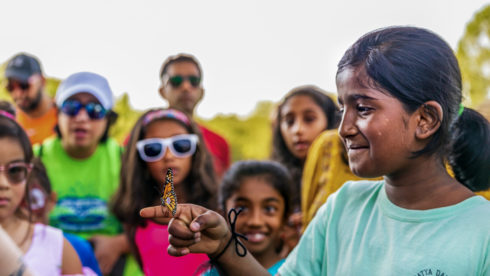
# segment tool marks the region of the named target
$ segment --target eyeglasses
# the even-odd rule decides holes
[[[87,113],[90,118],[96,120],[104,118],[107,112],[106,110],[101,104],[92,102],[86,104],[82,104],[82,103],[76,100],[68,100],[64,101],[61,107],[61,111],[65,114],[71,117],[75,117],[80,111],[84,107]]]
[[[176,88],[180,86],[185,80],[188,80],[190,84],[194,87],[198,87],[200,83],[201,79],[199,76],[192,75],[186,76],[179,75],[175,75],[171,77],[169,77],[169,82],[172,86]]]
[[[194,134],[184,134],[182,135],[178,135],[163,139],[157,138],[153,138],[141,140],[137,142],[136,146],[138,150],[140,156],[144,161],[148,162],[152,162],[160,160],[165,154],[167,146],[170,150],[170,151],[174,156],[182,158],[190,156],[195,152],[198,140],[198,136]]]
[[[0,172],[5,172],[6,176],[8,180],[11,184],[19,184],[26,180],[28,175],[32,168],[32,164],[23,162],[15,162],[6,165],[0,166]]]
[[[20,88],[23,91],[28,90],[30,86],[31,85],[27,82],[25,82],[13,81],[9,80],[7,84],[6,89],[8,92],[12,92],[16,87]]]

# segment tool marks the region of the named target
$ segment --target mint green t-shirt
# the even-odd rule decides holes
[[[42,151],[38,145],[34,150],[36,155],[40,156],[47,170],[53,190],[57,193],[58,199],[56,206],[51,212],[49,217],[51,225],[70,233],[76,234],[84,238],[89,238],[95,234],[113,235],[122,232],[121,225],[109,211],[108,202],[117,189],[119,182],[121,159],[121,148],[115,140],[109,138],[106,142],[99,144],[93,155],[83,160],[72,159],[63,149],[59,138],[54,138],[45,141],[42,146]]]
[[[343,187],[329,197],[327,201],[320,209],[306,230],[297,246],[288,257],[285,263],[279,270],[279,275],[403,275],[416,276],[437,275],[441,276],[468,275],[490,275],[490,202],[480,196],[475,196],[452,206],[427,210],[410,210],[398,207],[389,201],[386,194],[384,181],[359,181],[346,183]]]

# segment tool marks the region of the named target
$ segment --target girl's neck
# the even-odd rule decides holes
[[[13,232],[17,228],[20,223],[21,219],[14,215],[13,215],[1,220],[0,219],[0,224],[5,231],[9,233],[9,232]]]
[[[62,146],[66,152],[71,158],[84,160],[88,158],[94,154],[97,148],[98,144],[94,146],[85,148],[75,147],[68,145],[67,142],[62,140]]]
[[[386,193],[391,202],[400,207],[408,209],[423,210],[438,208],[456,204],[474,195],[471,191],[449,175],[446,169],[434,155],[427,157],[418,157],[412,162],[410,167],[401,172],[385,176],[386,184]]]
[[[19,218],[14,215],[1,221],[0,220],[0,224],[5,231],[21,250],[24,254],[28,249],[31,243],[32,237],[32,228],[29,222],[25,220]]]

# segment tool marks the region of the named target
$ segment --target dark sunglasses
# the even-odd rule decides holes
[[[30,85],[28,82],[10,81],[8,81],[6,88],[6,89],[8,92],[12,92],[16,87],[18,87],[22,90],[24,91],[29,89]]]
[[[14,162],[9,164],[1,166],[0,167],[0,172],[4,172],[8,180],[11,184],[19,184],[25,181],[27,178],[32,168],[32,164],[23,162]]]
[[[87,113],[90,118],[96,120],[104,118],[107,113],[107,111],[101,104],[92,102],[86,104],[82,104],[82,103],[76,100],[68,100],[64,101],[61,107],[61,111],[65,114],[71,117],[75,117],[80,111],[84,107]]]
[[[163,139],[157,138],[151,138],[138,141],[136,145],[140,156],[144,161],[148,162],[152,162],[160,160],[165,154],[167,146],[174,156],[181,158],[185,157],[190,156],[195,152],[198,141],[198,136],[194,134],[182,134]]]
[[[199,76],[192,75],[186,76],[179,75],[175,75],[171,77],[169,77],[169,82],[172,86],[177,88],[178,87],[186,80],[188,80],[190,84],[194,87],[198,87],[200,83],[201,79]]]

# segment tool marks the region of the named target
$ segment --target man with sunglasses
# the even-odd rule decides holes
[[[57,122],[57,108],[53,101],[45,91],[45,87],[46,81],[43,75],[40,64],[37,58],[24,53],[20,53],[9,60],[5,72],[7,83],[6,89],[10,94],[18,110],[16,119],[25,130],[29,137],[31,144],[40,143],[46,138],[54,134],[54,128]]]
[[[161,84],[159,90],[160,95],[168,102],[169,108],[173,108],[178,109],[186,113],[192,117],[196,107],[203,97],[204,93],[204,89],[202,86],[202,71],[199,63],[195,57],[191,55],[183,53],[168,57],[161,67],[160,74]],[[230,164],[230,157],[229,146],[225,139],[216,133],[208,129],[201,125],[199,125],[204,141],[214,160],[214,166],[217,175],[220,179]]]

